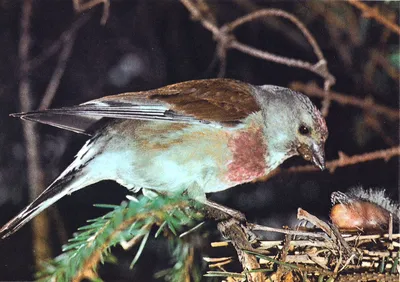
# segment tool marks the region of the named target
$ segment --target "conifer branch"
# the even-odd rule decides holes
[[[196,207],[190,202],[188,198],[169,198],[161,195],[154,199],[150,199],[143,196],[137,201],[123,202],[120,206],[110,205],[96,205],[102,208],[109,208],[113,209],[104,216],[88,221],[89,225],[81,227],[78,232],[63,248],[64,253],[44,265],[44,269],[37,275],[38,281],[81,281],[85,279],[94,280],[101,280],[97,274],[97,267],[100,262],[103,263],[111,258],[110,253],[110,248],[117,245],[130,240],[135,239],[135,243],[141,242],[138,252],[132,262],[131,267],[133,266],[140,256],[147,239],[150,235],[151,227],[156,225],[160,226],[160,230],[156,234],[163,232],[165,236],[175,234],[185,226],[191,226],[195,220],[200,219],[201,215],[197,211]]]

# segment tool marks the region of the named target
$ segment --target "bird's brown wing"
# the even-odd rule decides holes
[[[251,93],[253,90],[251,85],[236,80],[228,79],[208,79],[206,80],[200,80],[184,82],[171,85],[162,88],[144,92],[128,93],[112,96],[104,97],[98,101],[105,101],[112,100],[116,98],[121,100],[134,101],[138,98],[145,97],[150,101],[160,102],[168,104],[171,110],[177,113],[193,117],[200,120],[219,122],[238,122],[249,115],[250,113],[260,110]]]
[[[102,118],[111,118],[149,120],[162,120],[179,122],[196,123],[232,124],[239,123],[250,114],[260,109],[252,95],[253,86],[239,81],[228,79],[210,79],[184,82],[167,86],[154,90],[119,94],[105,97],[87,102],[77,106],[26,113],[12,114],[23,119],[36,121],[76,132],[89,134],[87,129]]]

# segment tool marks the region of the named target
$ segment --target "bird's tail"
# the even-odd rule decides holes
[[[57,201],[64,196],[73,192],[77,188],[74,181],[75,175],[73,174],[68,174],[64,176],[57,179],[44,191],[30,204],[25,208],[16,216],[13,218],[0,229],[0,237],[3,239],[9,236],[17,231],[34,217],[42,211]]]
[[[42,211],[63,197],[72,193],[73,192],[107,178],[106,176],[103,176],[95,171],[95,174],[91,173],[92,170],[88,167],[95,158],[99,151],[102,152],[107,142],[101,139],[102,134],[97,134],[87,141],[75,157],[74,161],[61,173],[59,177],[30,204],[17,215],[13,218],[0,229],[0,237],[4,238],[9,236],[17,231],[34,217]]]

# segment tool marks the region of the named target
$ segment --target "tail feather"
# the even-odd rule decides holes
[[[74,187],[73,182],[74,175],[67,175],[63,177],[56,180],[44,191],[29,205],[21,211],[18,215],[13,218],[0,229],[0,237],[3,239],[11,235],[17,231],[22,227],[34,217],[42,211],[57,201],[64,196],[72,192]]]
[[[87,169],[87,167],[96,156],[98,152],[103,150],[103,146],[107,143],[100,141],[100,145],[95,143],[100,140],[101,134],[97,134],[97,135],[88,140],[77,154],[74,160],[60,175],[48,188],[44,191],[29,205],[7,223],[0,229],[0,237],[4,238],[9,236],[17,231],[34,217],[42,211],[66,195],[92,184],[107,178],[107,177],[96,172],[91,173],[92,169]],[[92,146],[97,146],[94,150],[90,150]]]

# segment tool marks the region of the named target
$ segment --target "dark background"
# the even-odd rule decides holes
[[[30,56],[34,58],[53,43],[79,17],[85,14],[89,19],[79,31],[63,77],[51,107],[74,105],[92,99],[121,92],[146,90],[181,81],[217,77],[219,64],[211,64],[216,50],[212,35],[197,22],[191,20],[188,12],[179,1],[161,0],[111,1],[109,18],[104,26],[100,24],[102,5],[80,14],[75,13],[70,0],[51,1],[34,1],[31,31],[32,45]],[[371,19],[363,18],[360,12],[345,2],[323,3],[311,1],[296,3],[289,2],[248,1],[260,7],[279,8],[294,14],[305,23],[315,37],[327,59],[329,69],[337,80],[333,90],[360,98],[372,97],[376,103],[398,108],[399,100],[398,83],[398,66],[393,64],[397,79],[393,79],[384,68],[377,66],[371,70],[372,54],[377,52],[391,65],[391,55],[398,53],[398,37],[392,32],[383,40],[384,28]],[[392,199],[398,199],[399,162],[396,157],[388,161],[378,160],[337,169],[334,173],[324,172],[297,174],[279,174],[267,182],[239,186],[211,196],[214,200],[244,212],[250,221],[276,227],[294,225],[297,208],[301,207],[322,218],[327,218],[330,207],[330,193],[356,186],[385,188]],[[11,118],[9,114],[20,110],[18,95],[19,68],[18,47],[22,1],[0,0],[0,225],[5,223],[28,203],[28,191],[25,156],[25,147],[20,120]],[[327,160],[337,159],[339,150],[351,155],[378,150],[397,145],[399,124],[378,116],[376,120],[382,131],[374,130],[366,121],[368,114],[357,108],[341,105],[333,102],[327,119],[330,135],[326,145]],[[274,26],[270,21],[250,23],[238,29],[236,33],[238,39],[255,47],[289,57],[315,62],[315,57],[310,47],[294,26],[285,21],[274,21]],[[226,77],[238,79],[255,84],[271,84],[287,86],[294,81],[306,82],[314,80],[322,86],[322,79],[307,71],[264,61],[231,49],[227,57]],[[103,182],[64,198],[56,204],[68,237],[88,219],[100,215],[105,211],[92,207],[96,203],[120,203],[125,197],[126,189],[112,182]],[[165,242],[160,239],[151,241],[135,269],[131,272],[128,267],[135,250],[127,252],[115,251],[119,259],[118,265],[100,267],[102,276],[107,281],[149,281],[155,272],[169,266],[169,258]],[[85,137],[46,126],[40,126],[41,157],[47,183],[51,182],[69,163],[85,141]],[[0,280],[32,280],[34,268],[30,226],[28,225],[8,239],[0,242]],[[30,76],[35,109],[39,104],[57,60],[57,54],[33,70]],[[211,9],[221,25],[249,12],[242,1],[209,1]],[[53,254],[61,253],[60,237],[55,223],[51,221]],[[214,226],[210,224],[206,227],[211,235],[200,250],[204,256],[213,252],[208,246],[208,242],[219,237],[213,230]],[[378,5],[386,14],[391,13],[398,17],[397,5],[369,2],[369,6]],[[305,164],[303,160],[295,158],[285,162],[284,167]],[[312,99],[319,106],[320,100]]]

